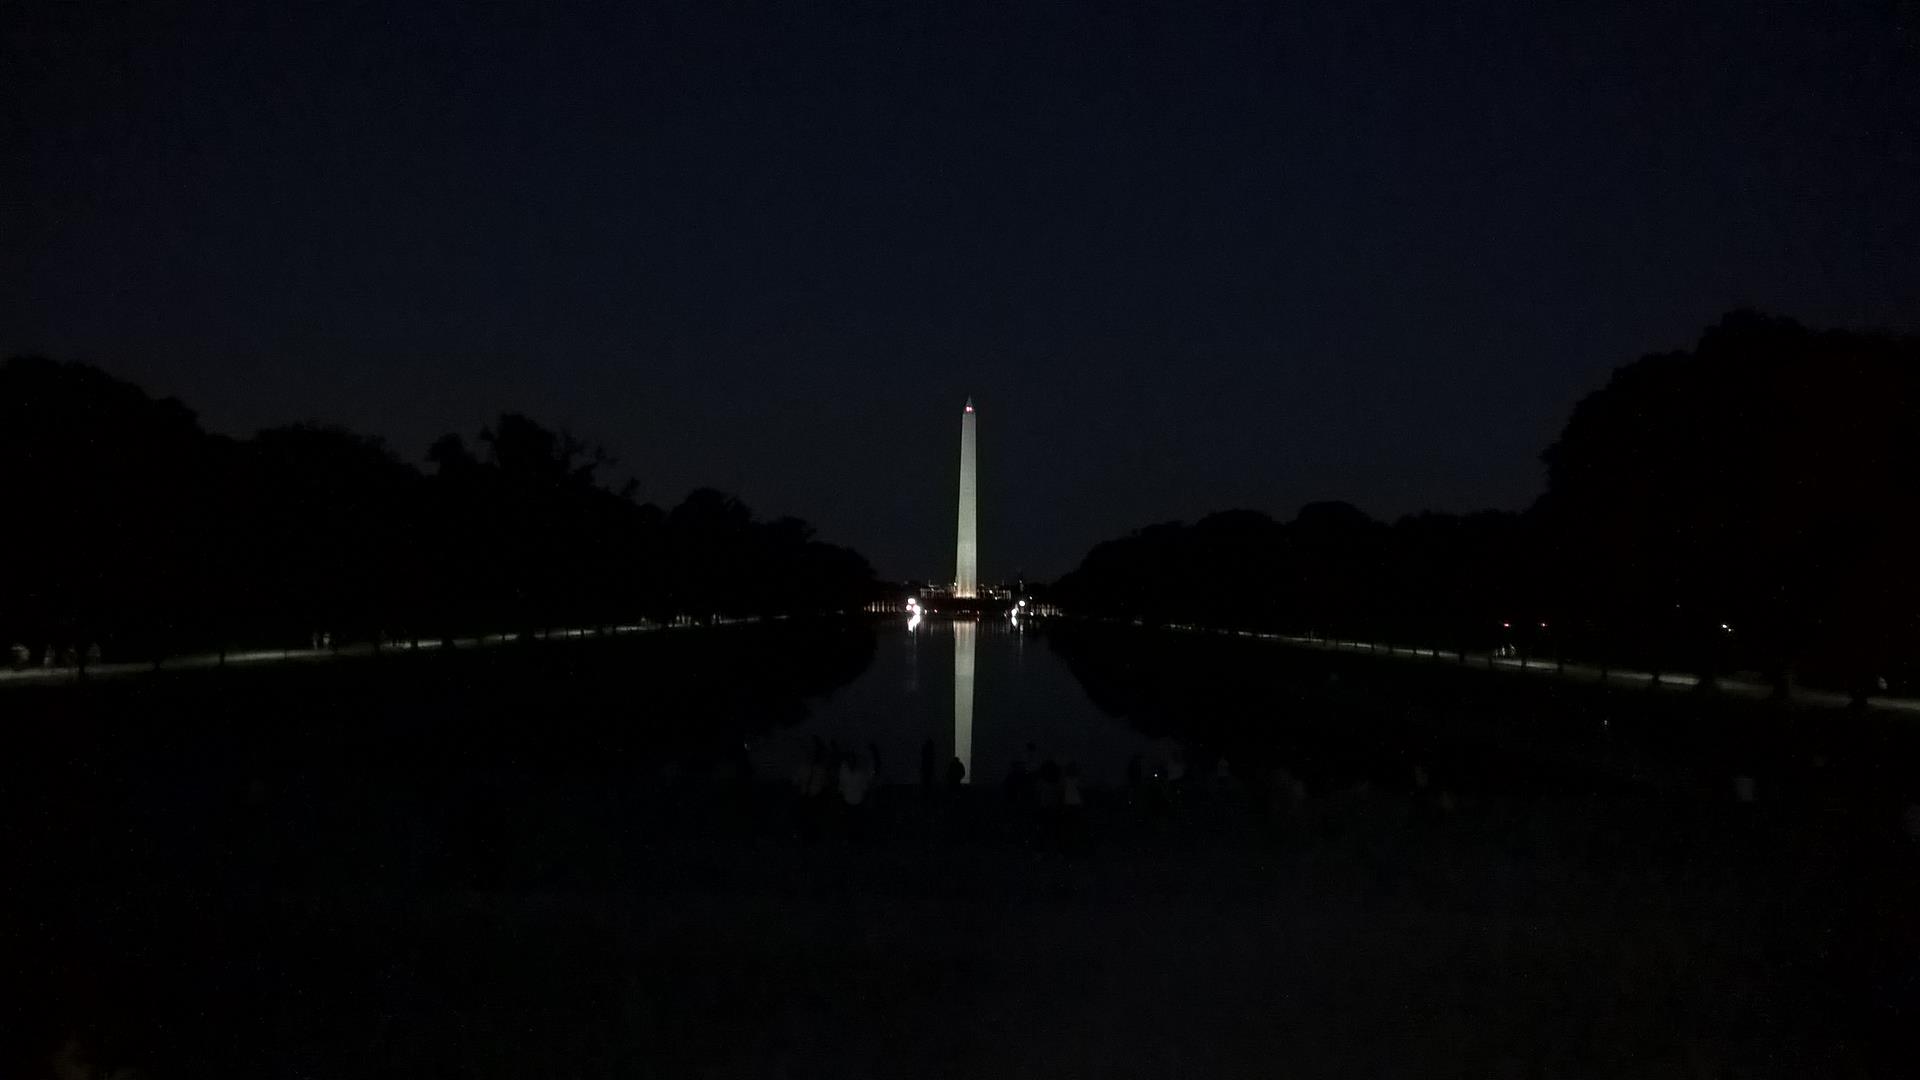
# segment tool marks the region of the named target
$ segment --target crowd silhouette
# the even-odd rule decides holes
[[[1737,670],[1769,681],[1784,694],[1799,680],[1866,694],[1920,688],[1920,338],[1813,329],[1787,319],[1736,311],[1707,330],[1693,350],[1645,356],[1579,402],[1559,439],[1544,452],[1548,489],[1526,512],[1422,513],[1384,524],[1339,501],[1309,504],[1289,523],[1246,509],[1150,527],[1098,545],[1056,585],[1056,598],[1072,612],[1160,624],[1186,623],[1382,641],[1455,651],[1482,650],[1700,675],[1704,687]]]
[[[800,614],[855,609],[872,596],[872,570],[853,550],[823,542],[799,519],[758,520],[736,497],[699,489],[669,510],[635,499],[633,482],[609,483],[614,464],[600,448],[516,413],[504,413],[471,440],[450,433],[433,442],[423,471],[369,437],[331,426],[298,423],[239,439],[205,432],[189,409],[88,366],[28,357],[0,365],[0,459],[7,463],[11,526],[0,532],[0,644],[17,644],[14,664],[158,659],[183,652],[447,638],[478,633],[526,634],[553,627],[600,627],[652,620]]]

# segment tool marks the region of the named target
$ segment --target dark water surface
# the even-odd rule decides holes
[[[969,783],[1001,784],[1016,762],[1074,767],[1088,786],[1121,784],[1131,757],[1163,758],[1178,747],[1172,739],[1150,740],[1123,720],[1102,711],[1038,629],[1005,619],[965,620],[912,620],[902,617],[878,624],[873,664],[859,679],[814,706],[809,721],[755,740],[753,761],[763,777],[785,779],[806,762],[814,738],[861,752],[880,751],[882,783],[917,783],[923,746],[931,740],[939,767],[958,756],[966,767]]]
[[[782,624],[291,669],[196,673],[0,695],[8,749],[1,761],[0,1076],[424,1076],[1712,1076],[1909,1075],[1920,949],[1914,846],[1902,825],[1919,759],[1912,730],[1883,719],[1665,696],[1131,629],[888,622]],[[859,810],[798,800],[788,781],[818,739],[851,750],[879,749],[884,786]],[[1085,777],[1087,805],[1075,812],[1010,801],[1003,779],[1028,744]],[[967,759],[976,782],[958,790],[918,788],[921,745]],[[1178,756],[1185,780],[1154,780]]]

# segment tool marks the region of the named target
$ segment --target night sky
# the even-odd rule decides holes
[[[950,575],[960,405],[970,393],[980,406],[982,576],[1062,573],[1094,542],[1147,523],[1242,505],[1289,517],[1304,501],[1343,497],[1373,513],[1525,506],[1544,483],[1538,457],[1579,397],[1637,354],[1685,345],[1727,308],[1754,305],[1820,324],[1920,329],[1920,5],[1909,2],[1482,3],[1009,4],[451,3],[33,4],[0,5],[0,350],[85,360],[190,404],[218,432],[317,418],[378,435],[415,461],[433,437],[514,408],[606,443],[652,500],[670,504],[698,483],[735,490],[762,514],[800,514],[892,576]]]

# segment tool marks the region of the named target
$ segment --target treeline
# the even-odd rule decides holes
[[[8,512],[0,532],[0,643],[20,643],[40,662],[50,649],[60,658],[148,659],[187,651],[410,639],[723,616],[795,614],[858,608],[872,593],[872,571],[860,554],[815,539],[809,525],[792,517],[760,522],[734,497],[702,488],[669,510],[635,500],[633,483],[609,485],[610,459],[598,448],[518,414],[503,414],[471,440],[450,433],[431,445],[426,471],[402,460],[375,439],[330,426],[294,425],[239,439],[204,432],[186,407],[83,365],[17,357],[0,366],[0,461],[5,461]]]
[[[1056,586],[1060,600],[1076,612],[1166,623],[1269,629],[1463,650],[1508,649],[1533,656],[1701,675],[1707,682],[1735,670],[1756,674],[1784,689],[1797,679],[1856,691],[1920,691],[1920,339],[1808,328],[1790,320],[1737,311],[1707,330],[1692,350],[1649,356],[1616,370],[1608,384],[1581,400],[1558,440],[1544,452],[1548,490],[1524,513],[1418,514],[1387,525],[1343,503],[1314,503],[1286,523],[1252,511],[1229,511],[1188,524],[1157,525],[1097,546]]]

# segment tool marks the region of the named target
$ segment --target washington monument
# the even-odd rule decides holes
[[[954,595],[959,598],[973,598],[977,596],[978,584],[975,448],[975,413],[970,396],[965,405],[962,418]]]

